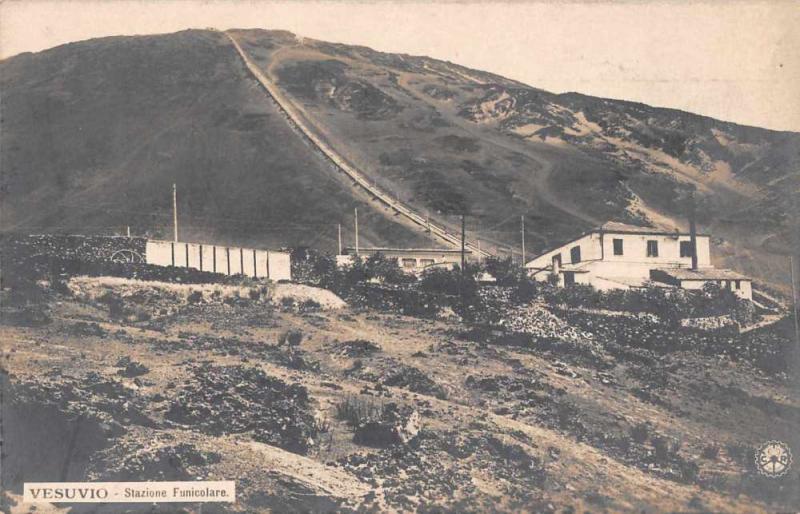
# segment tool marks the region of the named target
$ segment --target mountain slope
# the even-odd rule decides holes
[[[528,249],[548,246],[608,219],[669,227],[686,226],[687,192],[696,189],[704,228],[716,234],[717,263],[780,282],[788,275],[785,259],[771,254],[788,250],[792,191],[797,191],[800,165],[800,135],[737,125],[679,111],[576,94],[553,94],[497,76],[424,57],[380,53],[366,48],[320,42],[277,31],[231,31],[262,71],[282,88],[332,146],[384,188],[405,201],[455,224],[459,213],[468,211],[473,234],[502,251],[503,244],[519,245],[519,216],[525,214]]]
[[[422,244],[426,238],[395,222],[390,213],[379,212],[352,191],[291,129],[246,71],[226,36],[213,32],[189,31],[167,36],[109,38],[68,45],[38,54],[17,56],[2,63],[3,119],[3,195],[2,230],[26,231],[104,232],[130,225],[134,231],[171,235],[171,183],[177,182],[182,237],[224,243],[255,243],[273,246],[315,244],[335,248],[338,222],[343,223],[346,244],[350,239],[353,207],[360,206],[362,243]]]
[[[525,214],[528,255],[607,220],[685,227],[685,193],[697,189],[703,228],[714,233],[717,262],[777,283],[788,275],[784,257],[773,254],[787,251],[793,199],[800,180],[800,135],[741,126],[683,112],[575,94],[552,94],[502,77],[430,58],[380,53],[367,48],[321,42],[278,31],[236,30],[228,33],[299,110],[318,136],[386,193],[457,232],[460,213],[468,213],[468,235],[498,254],[519,246],[519,217]],[[344,223],[345,244],[350,243],[352,209],[359,204],[362,245],[439,245],[355,189],[298,135],[245,68],[225,33],[189,31],[170,35],[99,39],[15,57],[0,63],[3,104],[3,231],[90,231],[132,225],[136,231],[170,233],[170,183],[178,182],[183,237],[227,242],[335,248],[337,222]]]

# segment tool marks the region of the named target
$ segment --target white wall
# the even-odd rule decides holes
[[[570,255],[572,247],[581,246],[581,262],[586,262],[592,273],[608,278],[621,277],[648,279],[650,269],[661,267],[691,267],[691,257],[680,257],[680,241],[690,241],[690,236],[655,235],[636,234],[592,233],[539,256],[525,265],[537,280],[546,280],[550,272],[554,255],[560,254],[564,265],[572,264]],[[708,236],[697,236],[698,267],[710,267],[710,242]],[[658,242],[658,257],[647,257],[647,243],[650,239]],[[623,243],[623,255],[613,255],[613,239],[621,239]],[[546,271],[537,271],[544,267]]]
[[[680,257],[680,242],[690,242],[690,237],[686,236],[631,234],[625,234],[603,233],[603,260],[610,262],[644,263],[653,267],[659,267],[659,265],[691,267],[691,257]],[[697,236],[697,245],[698,267],[711,267],[710,256],[710,244],[708,236]],[[647,243],[650,239],[658,242],[658,257],[647,257]],[[621,239],[623,243],[623,255],[613,255],[613,239]]]
[[[541,280],[546,280],[549,271],[545,271],[537,272],[541,268],[545,268],[549,269],[552,265],[552,258],[556,255],[561,254],[561,261],[563,265],[571,264],[570,252],[572,247],[581,246],[581,261],[600,259],[600,254],[599,235],[594,233],[585,235],[575,241],[543,254],[528,262],[524,267],[528,268],[529,273],[533,273],[535,278]]]
[[[146,244],[145,257],[147,264],[166,266],[173,266],[173,247],[174,249],[174,266],[179,267],[188,267],[201,270],[200,253],[202,245],[202,270],[230,275],[243,274],[247,276],[275,280],[291,280],[291,269],[290,254],[283,252],[276,252],[235,247],[228,247],[190,243],[148,240]],[[230,268],[228,268],[226,249],[230,256]],[[216,255],[216,266],[213,264]],[[242,260],[245,266],[242,270]]]

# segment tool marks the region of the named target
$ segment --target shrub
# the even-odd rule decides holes
[[[125,309],[124,302],[121,297],[116,294],[111,292],[107,292],[98,299],[98,302],[107,306],[110,318],[115,319],[119,319],[125,317]]]
[[[732,443],[725,446],[726,452],[731,459],[732,460],[741,466],[748,469],[753,469],[755,466],[754,456],[755,452],[753,448],[745,444]]]
[[[321,308],[321,304],[313,299],[308,299],[300,303],[299,308],[299,312],[318,312]]]
[[[279,341],[279,345],[287,344],[290,346],[299,346],[303,338],[303,334],[302,331],[293,329],[285,332],[280,336]]]
[[[368,279],[376,279],[388,284],[406,284],[416,281],[416,277],[412,274],[406,273],[400,268],[395,260],[387,259],[382,253],[376,253],[367,258],[364,264],[364,268]]]
[[[199,291],[193,291],[189,294],[187,298],[187,302],[190,304],[194,304],[201,303],[203,300],[203,296],[202,291],[197,290]]]
[[[655,461],[661,464],[665,464],[669,463],[671,454],[669,443],[666,438],[659,436],[653,436],[651,440],[654,450],[654,455]]]
[[[527,276],[522,276],[512,291],[512,300],[516,303],[520,304],[529,302],[538,296],[539,289],[535,280]]]
[[[634,442],[641,444],[645,443],[649,437],[650,428],[647,423],[640,423],[630,429],[630,435]]]
[[[681,475],[682,480],[687,483],[693,483],[697,480],[699,473],[700,469],[697,463],[693,461],[688,461],[684,459],[680,458],[678,461],[678,468]]]
[[[458,266],[451,270],[440,268],[431,269],[424,272],[420,281],[420,289],[432,293],[436,293],[463,297],[461,298],[474,299],[477,297],[477,285],[476,276],[479,269],[469,265],[463,274]]]
[[[403,290],[399,292],[398,301],[399,306],[402,313],[409,316],[416,316],[426,318],[433,318],[439,313],[441,309],[452,303],[443,297],[414,290]]]
[[[380,420],[383,416],[383,405],[374,401],[369,398],[349,395],[336,405],[336,415],[337,419],[342,420],[352,427],[357,427],[367,422]]]
[[[719,457],[720,447],[714,444],[710,444],[705,446],[702,450],[701,455],[704,459],[711,460],[715,460]]]
[[[488,257],[483,263],[483,269],[489,274],[496,279],[496,284],[500,286],[515,286],[518,282],[520,275],[518,267],[513,262],[510,257],[503,259],[495,257]]]

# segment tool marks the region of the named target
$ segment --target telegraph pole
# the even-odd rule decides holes
[[[178,242],[178,227],[177,206],[177,198],[176,185],[177,184],[173,183],[173,222],[174,242]]]
[[[789,259],[791,276],[792,288],[792,303],[794,323],[796,342],[800,345],[800,326],[798,320],[797,293],[795,283],[794,262],[794,258],[790,253]],[[790,247],[790,251],[792,250]]]
[[[696,227],[696,209],[694,192],[691,190],[689,197],[689,214],[690,236],[690,242],[692,255],[691,256],[691,270],[697,270],[698,266],[697,246],[696,235],[697,232]]]
[[[355,253],[357,257],[359,254],[359,238],[358,215],[358,211],[356,207],[354,210],[355,218],[354,216],[355,232]]]
[[[130,226],[126,226],[126,235],[129,239],[131,237],[130,228]]]
[[[341,227],[341,223],[339,223],[338,226],[338,255],[342,255],[342,240]]]
[[[522,264],[524,267],[525,263],[526,256],[525,241],[525,234],[524,215],[522,215],[521,218],[521,236],[522,258]]]
[[[461,216],[461,265],[462,277],[465,273],[466,259],[465,251],[466,249],[465,230],[465,216],[463,213]]]

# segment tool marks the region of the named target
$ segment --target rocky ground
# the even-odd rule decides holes
[[[651,350],[635,343],[660,337],[658,321],[568,312],[540,303],[514,312],[495,331],[477,331],[456,320],[426,320],[349,307],[309,288],[233,291],[195,286],[200,295],[183,288],[80,279],[23,301],[4,292],[0,343],[2,350],[4,510],[29,513],[19,496],[23,481],[236,479],[237,504],[204,504],[202,512],[316,512],[351,511],[484,512],[768,512],[800,509],[796,472],[780,479],[763,478],[753,469],[753,447],[775,438],[799,449],[800,396],[785,373],[766,373],[745,360],[689,348],[673,351]],[[91,512],[117,512],[137,506],[105,505]],[[197,503],[177,506],[197,513]]]

